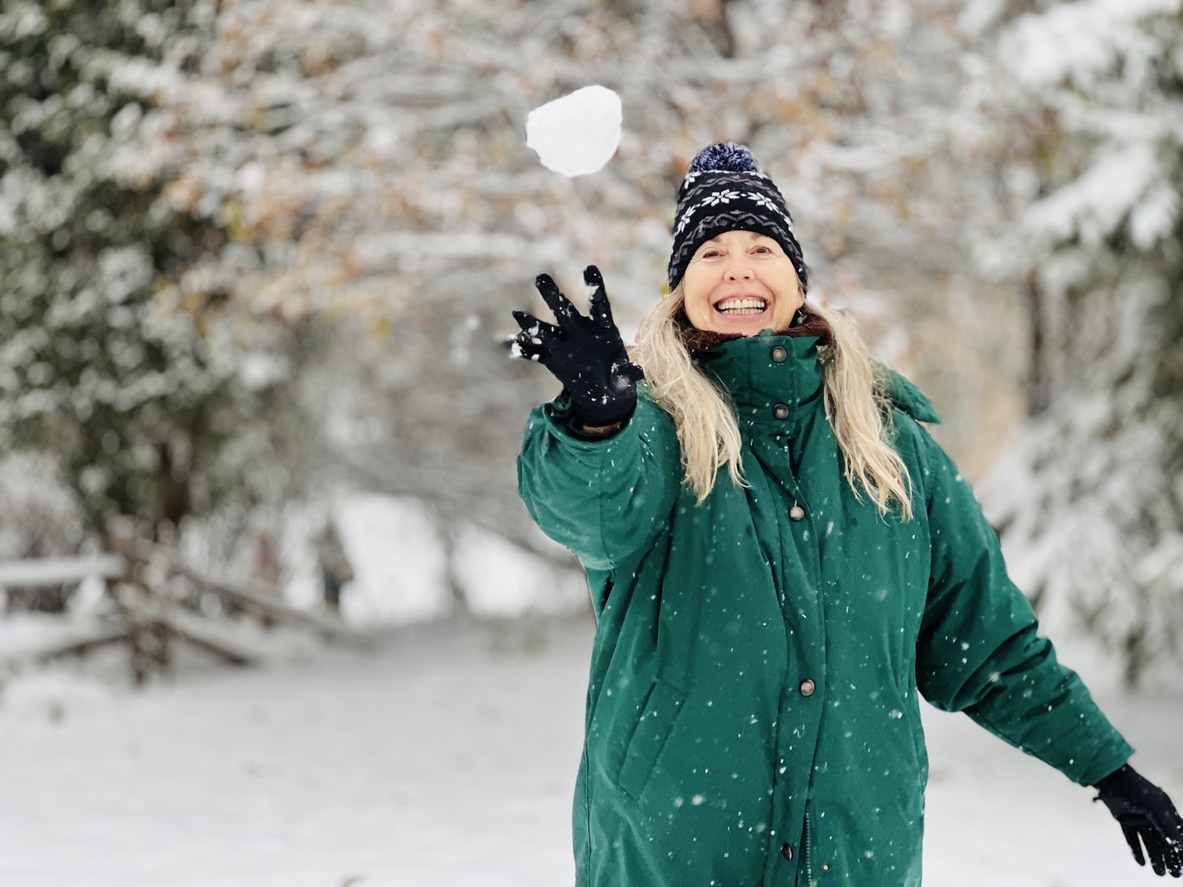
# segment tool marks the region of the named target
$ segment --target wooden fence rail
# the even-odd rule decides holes
[[[125,558],[117,554],[105,553],[85,556],[8,561],[0,561],[0,587],[38,587],[78,583],[88,578],[114,579],[126,573],[127,565]]]
[[[103,619],[79,631],[70,633],[34,650],[0,661],[0,671],[14,672],[66,656],[83,654],[102,646],[126,643],[129,653],[132,681],[141,685],[153,671],[167,671],[172,662],[172,645],[177,642],[204,651],[233,666],[257,665],[261,656],[227,628],[227,617],[210,617],[174,591],[178,583],[191,591],[213,595],[239,613],[259,619],[265,625],[285,624],[309,631],[331,641],[362,645],[369,643],[370,636],[332,617],[295,608],[282,599],[278,589],[213,579],[183,563],[173,550],[144,539],[118,539],[117,551],[85,556],[0,562],[0,587],[38,587],[76,584],[95,577],[104,582],[108,608]]]

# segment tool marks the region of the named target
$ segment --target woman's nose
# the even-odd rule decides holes
[[[725,272],[728,279],[749,279],[751,276],[751,270],[750,265],[747,261],[745,256],[740,255],[730,259]]]

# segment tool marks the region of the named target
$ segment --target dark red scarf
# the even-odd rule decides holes
[[[684,345],[693,356],[725,342],[743,338],[743,333],[724,333],[697,329],[691,325],[683,311],[677,319],[681,327],[681,337]],[[831,345],[833,340],[832,332],[827,322],[809,310],[807,305],[798,310],[790,327],[782,331],[775,331],[776,335],[795,337],[817,336],[820,345]]]

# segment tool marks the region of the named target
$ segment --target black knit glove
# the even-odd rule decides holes
[[[1139,865],[1145,865],[1147,856],[1155,873],[1160,876],[1167,874],[1177,878],[1183,876],[1183,821],[1167,794],[1143,777],[1127,764],[1094,784],[1100,793],[1096,799],[1103,802],[1119,823],[1135,859]]]
[[[643,376],[640,367],[630,361],[619,331],[614,322],[600,271],[593,264],[584,271],[584,279],[589,289],[589,314],[582,316],[547,274],[539,275],[535,282],[540,294],[555,316],[558,325],[549,324],[521,311],[512,312],[522,331],[515,337],[511,351],[513,356],[527,358],[543,364],[563,385],[570,401],[574,418],[584,427],[608,427],[624,422],[632,415],[636,404],[636,382]]]

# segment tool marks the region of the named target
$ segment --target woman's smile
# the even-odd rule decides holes
[[[733,316],[750,316],[763,314],[768,306],[768,300],[762,298],[747,296],[727,296],[714,305],[715,310],[721,314]]]

